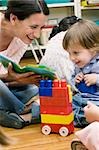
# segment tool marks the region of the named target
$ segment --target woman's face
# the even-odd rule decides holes
[[[30,16],[30,17],[23,20],[19,20],[16,16],[12,15],[11,21],[14,33],[14,37],[15,36],[21,39],[24,43],[29,44],[31,43],[33,39],[41,37],[40,36],[40,32],[45,23],[46,19],[47,21],[47,16],[45,16],[45,15],[41,13],[36,13],[38,14],[34,14]]]

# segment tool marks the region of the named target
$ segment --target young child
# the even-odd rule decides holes
[[[84,108],[87,104],[87,100],[88,101],[92,102],[98,106],[99,106],[99,28],[94,22],[86,20],[80,20],[72,26],[71,27],[66,33],[63,40],[63,46],[65,50],[69,53],[71,59],[75,64],[75,73],[73,77],[73,84],[75,84],[78,88],[79,86],[79,92],[73,96],[73,102],[74,120],[74,125],[78,127],[84,127],[89,124],[86,120],[86,118],[84,114]]]
[[[89,123],[92,123],[86,127],[85,128],[81,130],[76,132],[75,135],[76,135],[78,139],[73,140],[71,144],[71,146],[72,150],[79,150],[83,148],[83,150],[99,150],[99,107],[90,102],[89,103],[88,101],[87,106],[84,107],[84,112],[86,119]]]

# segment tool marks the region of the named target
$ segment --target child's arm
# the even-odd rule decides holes
[[[84,112],[86,119],[89,123],[96,121],[99,121],[99,107],[92,103],[88,101],[87,106],[84,107]]]

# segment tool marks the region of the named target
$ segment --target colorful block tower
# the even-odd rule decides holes
[[[42,132],[46,135],[50,134],[51,132],[58,133],[62,136],[66,136],[74,131],[73,119],[74,119],[73,115],[72,104],[72,94],[71,90],[70,85],[67,84],[65,80],[60,81],[56,80],[52,81],[53,80],[41,80],[40,83],[39,93],[40,95],[40,102],[41,120]]]

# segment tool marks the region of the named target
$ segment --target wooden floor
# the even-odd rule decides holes
[[[75,137],[74,134],[72,134],[66,137],[63,137],[58,134],[51,134],[46,136],[41,133],[41,129],[40,124],[35,124],[37,125],[31,125],[27,127],[26,127],[23,129],[17,129],[3,128],[6,133],[12,137],[16,138],[17,139],[17,143],[13,145],[9,146],[3,149],[6,150],[69,150],[71,149],[70,146],[72,139]],[[27,64],[35,64],[35,62],[32,57],[31,59],[24,59],[21,61],[21,65],[23,66]]]
[[[41,132],[41,129],[40,124],[35,124],[37,125],[31,125],[27,127],[26,127],[23,129],[17,129],[3,128],[6,133],[12,137],[16,138],[17,142],[17,143],[12,145],[5,148],[3,149],[6,150],[69,150],[71,149],[70,146],[72,139],[75,137],[74,134],[68,135],[67,137],[63,137],[58,134],[43,135]]]

